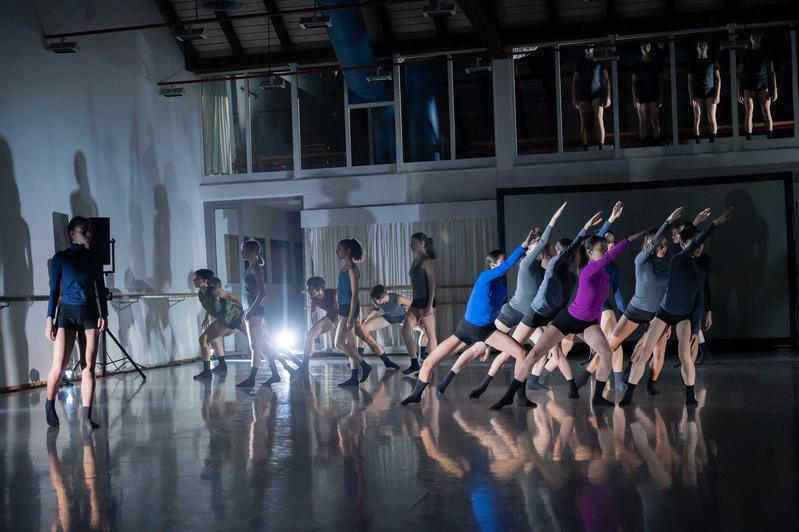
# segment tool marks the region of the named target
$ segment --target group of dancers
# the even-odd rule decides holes
[[[552,241],[552,232],[568,204],[564,203],[553,215],[543,232],[534,228],[509,256],[502,250],[491,250],[486,257],[487,268],[475,281],[464,316],[453,333],[439,344],[436,333],[436,283],[433,239],[423,233],[414,233],[409,240],[415,258],[410,269],[411,299],[377,284],[370,290],[371,309],[362,317],[358,296],[363,248],[356,238],[340,240],[335,252],[342,265],[336,289],[327,288],[324,279],[315,275],[305,282],[313,312],[323,312],[306,334],[302,359],[279,349],[266,326],[264,270],[259,242],[252,240],[244,242],[240,252],[247,265],[240,298],[222,288],[221,282],[210,269],[198,269],[192,278],[205,314],[199,341],[203,369],[193,378],[202,381],[227,370],[222,339],[240,331],[247,335],[251,354],[250,373],[236,388],[253,389],[261,362],[265,357],[272,372],[264,387],[281,381],[277,362],[290,373],[307,372],[316,341],[324,333],[335,330],[335,346],[349,358],[351,374],[340,386],[356,386],[367,380],[372,369],[358,344],[363,341],[389,370],[400,369],[370,333],[399,323],[411,363],[402,373],[419,375],[411,394],[400,402],[404,405],[419,402],[436,366],[453,355],[463,353],[437,387],[442,394],[458,372],[476,358],[488,359],[492,347],[499,352],[482,384],[469,395],[480,398],[495,375],[511,359],[515,360],[514,378],[502,398],[490,408],[499,409],[512,403],[533,407],[524,390],[545,388],[548,375],[558,367],[569,384],[569,398],[579,398],[579,390],[593,375],[596,383],[591,403],[601,406],[614,405],[602,395],[612,369],[617,391],[625,390],[619,406],[628,406],[653,354],[648,387],[652,396],[657,393],[654,383],[659,373],[671,327],[675,327],[687,406],[696,405],[694,361],[703,330],[713,322],[705,304],[707,264],[702,258],[703,244],[717,226],[730,219],[731,207],[700,231],[700,227],[710,216],[709,208],[702,211],[690,222],[681,221],[685,208],[676,208],[659,227],[640,231],[616,242],[611,227],[624,211],[619,201],[596,233],[589,232],[603,221],[601,210],[588,219],[575,238]],[[53,401],[76,339],[79,344],[82,386],[83,425],[91,430],[100,426],[92,418],[98,336],[107,326],[107,294],[102,267],[89,250],[92,236],[90,220],[77,216],[69,222],[70,247],[52,257],[50,293],[45,334],[54,344],[53,364],[48,376],[45,410],[48,426],[60,425]],[[635,259],[635,294],[626,306],[619,287],[619,273],[615,262],[630,243],[643,237],[643,244]],[[591,348],[593,359],[580,378],[575,379],[567,358],[578,336]],[[641,324],[648,328],[632,352],[625,383],[621,345]],[[519,263],[516,290],[508,302],[504,276]],[[679,248],[669,257],[668,231]],[[611,299],[623,313],[618,322]],[[211,370],[211,353],[215,353],[218,364]]]

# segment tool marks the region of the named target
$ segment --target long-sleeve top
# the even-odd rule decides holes
[[[625,299],[621,287],[619,267],[615,262],[611,262],[606,266],[606,270],[610,277],[610,288],[612,289],[614,301],[618,310],[623,313],[626,311]],[[606,234],[610,229],[613,222],[606,220],[597,232],[597,236],[604,238]]]
[[[578,287],[575,299],[567,311],[574,317],[583,321],[594,321],[600,318],[602,310],[602,305],[607,297],[610,281],[610,276],[605,269],[607,265],[612,263],[629,245],[629,240],[625,239],[617,243],[600,259],[590,262],[582,269],[579,276]]]
[[[666,290],[660,305],[665,311],[678,316],[692,314],[692,330],[695,334],[699,332],[704,308],[704,285],[707,275],[706,271],[693,256],[694,251],[712,234],[716,226],[712,224],[692,240],[690,244],[672,258]]]
[[[107,293],[102,266],[87,248],[73,243],[65,250],[56,253],[51,262],[50,289],[47,317],[54,317],[58,301],[59,295],[63,304],[76,305],[87,305],[95,303],[95,299],[99,300],[101,316],[108,316],[107,301]]]
[[[670,259],[657,257],[654,252],[670,226],[668,222],[664,222],[649,242],[636,256],[634,260],[635,268],[635,292],[629,303],[638,309],[648,312],[656,312],[664,295],[668,281],[670,265]]]
[[[525,247],[519,246],[503,263],[491,269],[483,271],[476,280],[468,301],[465,316],[466,321],[476,326],[481,327],[492,324],[496,318],[507,295],[507,290],[503,278],[506,272],[516,264],[525,252]]]
[[[522,313],[526,312],[530,307],[531,303],[537,292],[543,277],[543,269],[537,259],[538,255],[542,252],[548,243],[553,227],[548,225],[536,245],[527,254],[522,260],[518,269],[516,288],[513,297],[509,300],[509,305],[516,310]]]
[[[568,302],[577,280],[575,275],[571,272],[565,260],[572,255],[579,249],[588,233],[585,229],[581,229],[579,233],[567,248],[550,260],[545,270],[544,277],[540,284],[538,291],[531,305],[533,311],[543,316],[551,316],[566,306]]]

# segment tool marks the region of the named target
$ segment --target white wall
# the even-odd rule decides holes
[[[43,49],[41,33],[157,21],[161,18],[153,2],[116,0],[103,2],[47,1],[32,2],[0,1],[0,65],[4,76],[0,88],[0,271],[2,296],[45,295],[48,291],[47,261],[54,253],[53,217],[55,213],[110,216],[112,235],[117,241],[117,273],[108,277],[110,285],[120,292],[187,292],[190,272],[205,262],[201,208],[197,184],[202,171],[201,122],[199,88],[188,87],[184,98],[166,99],[158,96],[156,82],[171,76],[184,77],[183,58],[167,29],[79,38],[79,54],[58,56]],[[112,310],[111,327],[139,362],[151,364],[194,356],[199,306],[192,298],[169,309],[167,300],[140,302],[119,315]],[[13,305],[0,313],[0,387],[28,383],[31,370],[45,377],[51,361],[51,345],[43,336],[46,302]]]

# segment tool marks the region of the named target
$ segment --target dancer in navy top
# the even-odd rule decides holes
[[[45,408],[47,424],[54,427],[60,426],[55,409],[54,401],[62,376],[68,365],[76,336],[80,347],[82,421],[84,428],[91,429],[100,427],[91,418],[95,384],[95,366],[99,334],[107,328],[107,295],[102,266],[89,251],[92,235],[90,219],[75,216],[68,224],[68,231],[71,243],[68,249],[57,253],[51,261],[50,290],[45,335],[53,344],[53,362],[48,375]],[[56,318],[59,295],[61,299],[60,310]]]
[[[530,231],[520,246],[506,259],[503,250],[493,250],[486,258],[489,268],[480,274],[474,284],[467,306],[465,316],[458,325],[456,332],[437,346],[424,361],[417,381],[411,394],[399,403],[404,405],[419,402],[424,390],[430,382],[433,369],[445,359],[459,352],[467,346],[479,342],[483,342],[492,347],[508,353],[517,358],[522,358],[526,353],[524,347],[505,333],[498,330],[493,322],[497,317],[507,294],[507,290],[503,277],[521,258],[534,238],[534,231]],[[529,406],[536,406],[528,401],[525,395],[524,402]]]
[[[343,239],[337,244],[336,255],[342,263],[342,268],[339,274],[337,291],[338,305],[338,322],[335,341],[336,347],[347,355],[350,359],[351,377],[345,381],[338,386],[356,386],[361,382],[366,381],[372,368],[358,352],[355,331],[356,324],[360,321],[360,309],[358,297],[360,273],[356,263],[363,259],[363,250],[361,244],[355,239]],[[363,371],[359,380],[358,374],[358,366]]]

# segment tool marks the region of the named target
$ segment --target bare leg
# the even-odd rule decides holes
[[[701,122],[702,110],[701,106],[697,104],[698,100],[694,100],[692,103],[694,131],[696,137],[701,137]],[[708,116],[709,121],[711,116]],[[706,102],[709,100],[705,100]]]
[[[653,133],[653,138],[656,140],[660,140],[661,136],[661,128],[659,112],[659,107],[657,102],[651,102],[646,104],[651,121],[652,125]]]
[[[47,381],[47,392],[45,406],[46,419],[49,426],[54,427],[59,426],[59,420],[55,410],[55,406],[54,402],[62,376],[70,362],[70,356],[74,343],[77,331],[58,328],[53,346],[53,357],[50,372],[49,370]]]
[[[371,335],[372,332],[378,330],[388,327],[389,323],[381,316],[377,316],[362,324],[356,325],[356,334],[358,338],[368,345],[374,354],[380,356],[384,354],[384,350]]]
[[[712,135],[716,135],[718,130],[717,119],[717,104],[713,103],[713,99],[706,99],[705,102],[708,122]]]
[[[583,146],[588,146],[588,138],[592,115],[591,102],[579,102],[580,127],[581,141]]]
[[[477,357],[485,351],[485,345],[482,341],[474,344],[464,351],[461,354],[452,367],[451,370],[454,374],[457,374]]]
[[[416,343],[413,338],[413,331],[419,322],[416,309],[410,308],[406,315],[402,325],[402,335],[410,358],[413,363],[417,358],[417,348]]]
[[[98,345],[99,329],[89,329],[78,333],[80,348],[80,364],[82,369],[81,384],[81,389],[83,417],[83,427],[89,429],[94,429],[100,426],[92,420],[92,407],[96,382],[95,368],[95,364]]]
[[[313,351],[315,342],[318,337],[334,328],[334,323],[326,316],[315,322],[311,329],[306,334],[303,349],[303,363],[301,369],[307,370],[311,355]]]
[[[599,406],[613,406],[612,402],[605,400],[602,396],[602,392],[611,372],[613,352],[612,352],[606,336],[600,327],[596,325],[592,325],[583,331],[583,337],[585,341],[600,357],[600,362],[595,374],[596,384],[592,404]]]
[[[638,114],[639,122],[639,141],[644,142],[647,137],[647,104],[639,103],[636,109]]]
[[[681,363],[681,371],[684,383],[688,386],[693,386],[695,383],[695,372],[694,363],[691,354],[691,324],[689,320],[685,320],[676,325],[676,331],[678,339],[678,352]]]
[[[347,319],[339,319],[336,334],[335,342],[336,348],[343,352],[350,360],[351,377],[345,381],[339,384],[339,386],[357,386],[359,382],[358,376],[358,366],[363,367],[365,376],[367,376],[371,368],[363,359],[358,352],[356,346],[355,327],[352,329],[347,329]],[[360,382],[363,382],[364,378]]]
[[[596,125],[597,135],[597,139],[600,147],[605,144],[605,136],[604,113],[604,108],[600,103],[600,99],[595,99],[592,103],[593,108],[594,112],[594,117]]]
[[[411,394],[399,403],[405,405],[413,403],[417,403],[421,401],[422,393],[429,383],[432,376],[433,369],[442,361],[463,349],[467,345],[454,335],[451,335],[440,344],[428,356],[424,361],[417,381]]]
[[[771,100],[769,98],[769,94],[767,90],[758,91],[758,99],[763,117],[766,130],[770,135],[773,130],[773,121],[771,112],[770,108],[771,104]]]
[[[433,308],[431,315],[425,316],[421,311],[419,320],[425,331],[427,336],[427,352],[432,352],[436,348],[438,344],[436,332],[436,312]]]
[[[756,95],[755,91],[745,90],[744,93],[745,119],[745,124],[746,130],[747,135],[751,135],[753,128],[753,119],[754,99]]]

